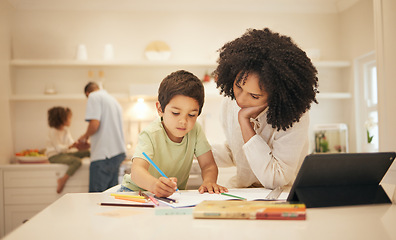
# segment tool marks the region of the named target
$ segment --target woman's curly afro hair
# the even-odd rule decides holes
[[[259,74],[260,88],[265,90],[268,95],[267,103],[268,101],[267,123],[272,125],[273,128],[285,130],[293,125],[294,122],[298,122],[302,115],[309,109],[312,102],[318,103],[315,96],[316,96],[318,84],[317,71],[304,51],[299,48],[290,38],[273,32],[267,28],[262,30],[248,29],[246,33],[240,37],[232,41],[227,43],[219,50],[220,54],[218,61],[218,66],[214,72],[214,75],[217,80],[217,87],[223,95],[235,99],[233,88],[234,81],[240,82],[245,77],[252,72]]]

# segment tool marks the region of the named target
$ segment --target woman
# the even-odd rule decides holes
[[[220,93],[227,97],[222,103],[221,118],[227,142],[224,146],[214,145],[213,151],[218,167],[236,166],[237,172],[227,187],[263,187],[272,189],[286,185],[291,184],[294,180],[302,161],[308,152],[308,138],[309,116],[307,112],[310,108],[312,102],[317,103],[316,97],[318,82],[317,71],[305,53],[288,37],[273,32],[267,28],[263,30],[250,29],[242,36],[224,45],[220,50],[219,64],[214,73]]]

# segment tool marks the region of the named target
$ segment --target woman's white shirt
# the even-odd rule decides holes
[[[244,143],[238,119],[238,113],[240,109],[235,100],[226,97],[223,101],[220,116],[226,139],[226,144],[220,145],[214,145],[212,150],[218,167],[225,167],[236,166],[236,175],[232,178],[227,187],[264,187],[272,189],[290,184],[293,182],[303,160],[308,153],[309,142],[308,139],[309,117],[308,113],[303,114],[299,121],[285,131],[282,130],[278,131],[266,122],[267,109],[262,112],[257,118],[251,120],[254,124],[256,135],[251,138],[248,142]]]

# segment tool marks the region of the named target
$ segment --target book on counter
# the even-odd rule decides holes
[[[306,208],[304,204],[296,203],[296,204],[285,202],[254,201],[225,200],[223,201],[204,201],[196,206],[193,212],[194,218],[215,219],[250,219],[283,220],[306,220]]]

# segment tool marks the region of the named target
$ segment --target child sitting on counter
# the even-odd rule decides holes
[[[50,127],[46,151],[46,154],[50,163],[59,163],[68,165],[68,169],[63,177],[59,178],[57,182],[57,193],[61,193],[70,176],[72,176],[78,169],[81,165],[81,159],[90,156],[89,148],[89,144],[75,143],[69,130],[71,124],[72,112],[68,107],[54,107],[48,110],[48,123]]]
[[[185,189],[186,187],[194,155],[197,157],[202,174],[203,182],[197,191],[201,192],[218,193],[228,192],[227,188],[217,184],[218,169],[214,160],[212,153],[211,148],[201,127],[196,121],[201,112],[204,102],[204,88],[202,83],[196,76],[189,72],[181,70],[172,73],[165,78],[161,83],[158,92],[158,100],[156,103],[156,108],[160,118],[156,119],[146,128],[140,133],[137,146],[133,155],[132,160],[131,174],[125,174],[120,191],[130,191],[147,190],[159,197],[167,197],[171,195],[178,189]],[[151,165],[143,154],[144,151],[147,155],[170,178],[164,177]]]

